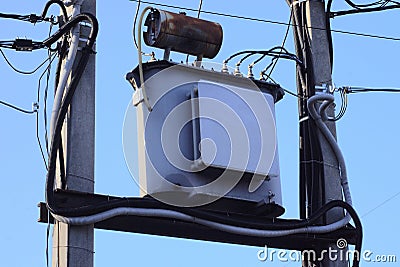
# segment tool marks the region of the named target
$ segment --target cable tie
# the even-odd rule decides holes
[[[43,21],[43,18],[42,17],[35,14],[30,14],[29,17],[29,22],[34,23],[32,24],[37,24],[35,23],[39,22]]]
[[[301,118],[299,121],[299,123],[303,122],[307,120],[309,120],[309,116],[308,116]]]
[[[39,106],[38,102],[33,102],[32,105],[33,111],[36,112],[39,110]]]
[[[299,0],[297,1],[293,1],[290,5],[291,9],[294,5],[301,4],[303,2],[309,1],[307,0]]]

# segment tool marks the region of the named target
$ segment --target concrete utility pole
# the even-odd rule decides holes
[[[314,76],[316,86],[321,86],[325,84],[329,86],[332,85],[331,66],[331,62],[329,50],[329,43],[326,31],[318,29],[326,29],[326,14],[324,1],[310,0],[306,2],[306,11],[307,25],[314,28],[308,28],[311,47]],[[320,132],[318,136],[321,147],[324,167],[324,181],[325,195],[321,202],[328,202],[332,200],[342,200],[342,190],[338,163],[336,157],[327,141]],[[331,261],[326,253],[325,259],[319,264],[325,267],[348,267],[348,262],[339,258],[335,261]],[[326,222],[329,223],[340,220],[343,216],[343,212],[339,209],[335,209],[326,215]],[[336,138],[336,129],[335,122],[326,122],[332,133]],[[327,115],[334,118],[334,107],[332,104],[327,110]],[[338,251],[337,256],[339,255],[339,250],[336,244],[332,244],[330,248]],[[322,250],[329,248],[320,248]]]
[[[74,95],[66,121],[63,132],[63,141],[66,163],[66,170],[67,186],[68,190],[94,193],[94,189],[95,123],[95,56],[93,53],[90,58]],[[76,266],[88,267],[93,266],[94,260],[94,229],[93,225],[83,226],[74,226],[56,222],[54,226],[53,236],[52,267],[78,267]],[[96,14],[96,0],[84,0],[81,8],[81,12]],[[81,52],[79,50],[75,62],[79,62]],[[73,76],[77,66],[74,66],[71,75]]]
[[[325,4],[324,0],[308,0],[304,1],[293,1],[293,5],[306,5],[305,14],[307,26],[306,30],[307,32],[306,36],[311,48],[311,56],[313,68],[315,84],[317,86],[328,85],[332,85],[331,68],[331,61],[330,57],[328,36],[326,30],[320,30],[326,28],[326,17]],[[340,173],[337,160],[330,146],[321,133],[317,134],[321,149],[323,161],[323,170],[324,178],[323,185],[325,189],[324,195],[320,192],[316,192],[318,197],[318,207],[313,207],[312,213],[324,204],[333,200],[342,200],[342,191],[340,179]],[[316,266],[333,267],[348,267],[348,262],[343,260],[339,257],[339,250],[336,244],[331,244],[329,248],[338,251],[334,256],[338,256],[337,261],[330,261],[328,253],[325,253],[325,259],[320,262],[314,262]],[[344,216],[341,209],[334,209],[327,213],[326,219],[326,223],[329,223],[340,220]],[[334,122],[327,122],[327,125],[336,138],[336,128]],[[332,104],[327,110],[328,117],[334,117],[334,108]],[[319,252],[323,250],[329,250],[328,246],[327,248],[319,248]],[[307,262],[303,262],[304,266],[309,267]],[[285,0],[290,4],[291,0]]]

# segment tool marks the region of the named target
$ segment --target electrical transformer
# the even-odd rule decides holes
[[[151,8],[144,24],[148,29],[142,33],[145,43],[150,46],[164,49],[164,60],[151,60],[145,64],[141,62],[142,51],[138,51],[139,66],[126,75],[135,90],[132,103],[137,107],[137,118],[139,179],[141,195],[154,198],[166,204],[181,207],[200,207],[215,211],[271,217],[278,217],[283,213],[275,122],[275,103],[283,97],[283,90],[278,85],[230,74],[226,66],[207,66],[201,59],[215,57],[221,48],[223,36],[221,24],[170,12]],[[170,51],[183,53],[198,57],[194,64],[178,64],[169,60]]]
[[[139,178],[142,195],[148,195],[168,204],[183,207],[193,207],[202,206],[215,210],[275,217],[280,216],[283,212],[281,195],[279,165],[275,126],[275,103],[282,98],[283,92],[279,85],[254,80],[204,68],[163,60],[143,63],[144,84],[140,87],[139,67],[127,74],[127,80],[137,89],[132,100],[137,107],[139,166]],[[143,97],[147,97],[150,108],[146,107]]]

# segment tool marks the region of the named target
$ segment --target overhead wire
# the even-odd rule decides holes
[[[0,52],[8,65],[16,72],[21,74],[28,75],[34,74],[37,70],[38,70],[45,64],[49,61],[49,58],[47,58],[34,69],[31,71],[24,71],[17,68],[11,63],[5,54],[2,50],[1,48],[0,51]]]
[[[300,65],[303,65],[303,63],[295,54],[288,52],[285,48],[280,46],[276,46],[268,50],[246,50],[235,53],[230,56],[223,61],[224,64],[226,64],[231,60],[236,57],[245,54],[252,54],[250,55],[258,54],[276,57],[281,56],[279,57],[295,61]],[[284,52],[275,51],[275,50],[282,49]]]
[[[349,87],[345,87],[345,92],[348,94],[361,93],[370,92],[374,92],[393,93],[400,93],[400,88],[375,88],[359,87],[347,86]]]
[[[398,4],[395,5],[385,6],[365,8],[359,9],[346,10],[340,11],[330,12],[330,17],[332,18],[340,16],[353,14],[368,13],[372,12],[383,11],[400,8],[400,5]]]
[[[141,3],[141,0],[138,0],[137,3],[136,9],[134,17],[133,28],[133,37],[134,43],[136,47],[136,49],[139,49],[136,37],[136,25],[138,16]]]
[[[49,67],[47,68],[46,83],[44,91],[43,110],[44,130],[45,144],[47,155],[49,155],[49,144],[47,126],[47,100],[49,85],[50,76],[51,72],[51,63],[52,65],[51,56],[51,49],[48,49],[48,55],[49,63]],[[50,25],[49,33],[49,37],[51,35],[52,27],[52,25]]]
[[[27,114],[32,114],[37,113],[37,109],[28,110],[21,108],[17,106],[4,101],[0,100],[0,104],[8,107],[17,111]]]
[[[283,22],[271,20],[256,18],[238,15],[235,15],[212,11],[202,10],[202,13],[218,16],[228,17],[230,18],[247,20],[251,21],[267,23],[281,25],[298,27],[302,28],[307,27],[305,28],[312,29],[326,31],[326,28],[306,26],[303,26],[299,24]],[[400,41],[400,37],[395,37],[379,35],[364,33],[349,31],[343,30],[331,29],[331,31],[337,33],[357,36],[364,37],[374,38],[386,40],[396,41]],[[138,0],[129,0],[135,2],[141,1],[141,3],[170,8],[183,10],[190,11],[198,11],[195,9],[191,8],[172,5],[159,3],[155,2]]]
[[[203,3],[203,0],[200,0],[199,3],[199,5],[197,13],[197,18],[200,18],[201,11]],[[186,59],[186,64],[188,64],[189,58],[189,56],[191,55],[187,54]]]
[[[288,24],[289,24],[286,30],[282,43],[281,47],[285,47],[286,41],[289,33],[291,21],[292,21],[293,13],[293,9],[294,8],[290,7],[290,13],[289,20]],[[271,69],[267,75],[267,81],[269,76],[270,78],[272,74],[280,58],[281,57],[277,57],[274,61],[274,59],[271,60],[275,62],[273,64],[271,68]],[[283,50],[279,51],[282,52],[282,51]]]
[[[39,118],[39,113],[41,112],[37,112],[36,115],[36,137],[41,154],[46,170],[48,169],[48,165],[42,144],[40,140],[39,127],[40,127],[39,123],[40,119]],[[36,100],[39,106],[40,100],[40,95],[41,85],[41,81],[45,74],[48,73],[49,69],[51,68],[51,64],[55,59],[57,55],[56,53],[53,53],[52,58],[49,62],[46,68],[41,74],[38,80],[37,93],[37,100]],[[47,143],[46,145],[46,153],[47,151]],[[44,130],[47,131],[47,129]]]

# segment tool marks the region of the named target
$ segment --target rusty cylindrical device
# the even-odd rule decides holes
[[[144,40],[146,45],[159,48],[207,58],[214,58],[218,53],[222,45],[223,33],[221,25],[217,23],[191,17],[182,13],[178,14],[158,9],[153,9],[146,18],[145,22],[145,26],[147,26],[147,31],[143,32]]]

